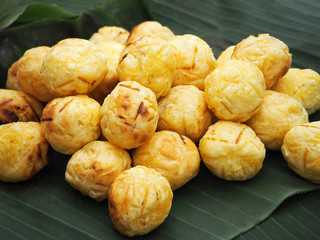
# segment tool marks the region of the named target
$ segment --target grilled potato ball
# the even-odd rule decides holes
[[[263,75],[259,68],[250,62],[235,60],[229,60],[224,64],[216,68],[205,80],[205,95],[208,106],[215,114],[219,119],[241,122],[247,121],[251,117],[257,112],[261,103],[262,103],[265,92],[265,83]]]
[[[290,169],[291,169],[299,175],[304,178],[312,182],[320,184],[320,121],[319,121],[301,125],[294,127],[288,131],[284,138],[283,144],[281,148],[283,155]]]
[[[112,26],[105,26],[100,28],[99,28],[97,32],[92,35],[89,40],[90,41],[96,44],[109,41],[116,42],[125,45],[129,36],[129,32],[125,29],[120,27]]]
[[[133,155],[133,162],[134,166],[141,165],[154,169],[160,173],[164,177],[168,180],[173,191],[181,187],[198,174],[200,163],[200,156],[196,145],[187,137],[172,131],[159,131],[154,134],[146,143],[134,150]]]
[[[161,98],[158,103],[159,111],[159,115],[158,130],[169,130],[174,131],[186,136],[195,142],[198,142],[203,135],[207,130],[212,123],[213,119],[213,115],[207,105],[204,92],[200,90],[196,87],[192,85],[182,85],[171,88],[167,95]]]
[[[7,123],[20,121],[24,122],[31,121],[39,122],[42,113],[43,107],[42,103],[32,96],[26,93],[15,90],[4,89],[0,89],[0,124],[4,124]]]
[[[161,174],[152,169],[142,166],[137,166],[125,171],[118,176],[112,184],[108,194],[108,198],[109,214],[116,229],[121,233],[127,236],[144,235],[158,227],[167,217],[171,208],[173,195],[170,185],[166,178],[162,177]]]
[[[34,122],[16,122],[0,125],[0,180],[8,182],[16,182],[28,180],[32,178],[36,174],[49,162],[49,154],[50,146],[41,132],[40,123]]]
[[[292,56],[289,52],[288,46],[284,43],[278,39],[267,34],[259,34],[258,37],[250,36],[237,44],[233,52],[232,58],[236,59],[241,60],[249,61],[255,64],[262,72],[265,78],[266,84],[266,89],[270,89],[278,80],[286,74],[289,69],[291,65],[292,60]]]
[[[103,135],[109,142],[114,144],[119,147],[126,149],[136,148],[146,142],[154,133],[156,129],[159,115],[157,101],[154,93],[149,89],[134,81],[125,81],[119,83],[111,93],[106,98],[101,108],[100,117],[101,115],[101,127]]]
[[[17,78],[19,87],[25,92],[35,97],[40,101],[47,102],[53,99],[54,95],[50,93],[48,88],[44,83],[40,73],[41,66],[44,58],[50,49],[49,47],[45,46],[40,46],[38,47],[32,48],[26,51],[22,57],[18,60],[17,73]]]
[[[202,160],[211,172],[216,176],[222,179],[228,180],[239,181],[247,180],[255,176],[259,172],[262,167],[266,152],[265,147],[258,137],[256,135],[252,129],[244,124],[228,121],[221,120],[209,127],[209,129],[200,141],[199,148]]]
[[[56,98],[49,102],[43,110],[41,118],[41,125],[43,133],[55,151],[65,154],[72,154],[88,143],[97,139],[101,133],[100,126],[100,119],[99,115],[100,111],[100,107],[99,103],[85,95],[79,95],[77,96],[71,96],[59,98]]]
[[[273,91],[284,93],[294,98],[300,102],[304,106],[307,111],[309,115],[313,113],[319,109],[320,105],[320,77],[319,73],[315,72],[316,71],[310,69],[306,69],[290,68],[287,74],[278,81],[272,88]]]
[[[59,42],[51,48],[44,58],[41,68],[41,75],[43,82],[54,96],[58,97],[71,95],[86,94],[93,90],[97,86],[98,86],[105,77],[108,71],[108,67],[106,62],[106,58],[100,49],[97,48],[94,43],[84,39],[72,38],[68,38]]]
[[[123,49],[124,49],[124,45],[123,45],[119,43],[110,41],[105,41],[107,42],[101,42],[96,44],[97,47],[102,51],[106,58],[108,67],[108,72],[107,74],[100,84],[94,89],[90,92],[89,96],[97,101],[102,104],[104,100],[104,99],[115,87],[118,83],[119,79],[117,71],[117,67],[119,62],[120,55]]]
[[[176,64],[173,51],[169,44],[164,40],[153,37],[144,37],[126,46],[122,52],[120,57],[120,61],[117,69],[120,81],[135,81],[150,89],[155,93],[157,98],[166,94],[170,89],[172,84],[172,80]]]
[[[204,81],[208,74],[212,72],[216,66],[216,61],[212,51],[209,45],[205,41],[198,37],[190,34],[185,34],[187,35],[182,35],[173,37],[169,42],[173,49],[177,63],[172,85],[174,86],[181,85],[194,85],[200,89],[200,90],[204,90]]]
[[[250,126],[265,145],[267,149],[278,151],[281,148],[285,134],[293,127],[297,125],[308,123],[308,115],[302,104],[293,98],[285,94],[267,90],[262,103],[259,109],[255,115],[246,122],[247,125]]]
[[[94,141],[89,143],[73,154],[68,162],[65,174],[66,181],[74,188],[80,191],[83,195],[87,195],[96,200],[97,201],[102,201],[106,199],[110,187],[115,178],[121,173],[131,167],[131,157],[127,151],[117,147],[110,143],[105,141]]]
[[[174,37],[174,33],[167,27],[163,26],[158,22],[154,21],[145,21],[135,26],[131,31],[129,37],[127,41],[127,44],[131,43],[143,37],[157,37],[164,40],[168,40]]]

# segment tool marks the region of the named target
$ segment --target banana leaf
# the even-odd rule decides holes
[[[189,0],[182,1],[174,0],[129,0],[93,1],[77,0],[65,1],[9,1],[0,4],[0,87],[4,88],[8,67],[29,48],[41,45],[51,46],[63,38],[72,37],[88,38],[100,27],[106,25],[114,25],[123,27],[129,30],[138,23],[148,20],[156,20],[169,27],[177,34],[191,33],[200,36],[210,44],[216,56],[227,46],[235,44],[249,35],[267,32],[287,43],[293,55],[293,66],[320,71],[320,34],[319,17],[320,2],[315,0],[306,1],[290,0],[281,1],[207,0],[203,1]],[[280,152],[268,151],[262,170],[253,179],[243,182],[229,182],[216,178],[202,165],[198,176],[180,189],[175,191],[172,209],[166,221],[157,229],[140,239],[310,239],[317,239],[320,233],[320,213],[319,209],[320,186],[306,181],[295,174],[288,168]],[[64,179],[64,171],[69,157],[55,152],[49,165],[31,180],[19,183],[10,183],[0,182],[0,239],[126,239],[114,229],[108,214],[107,201],[98,203],[74,190]],[[310,116],[310,121],[320,120],[320,111]]]

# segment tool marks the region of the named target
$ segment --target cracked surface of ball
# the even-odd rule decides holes
[[[156,129],[159,118],[157,100],[155,94],[149,89],[134,81],[125,81],[119,83],[115,88],[105,99],[100,111],[101,121],[101,127],[103,135],[110,142],[121,148],[128,149],[135,148],[146,142],[154,133]]]
[[[56,98],[49,102],[43,110],[41,118],[41,124],[42,130],[46,138],[55,151],[65,154],[72,154],[88,143],[95,140],[99,137],[101,132],[100,125],[100,119],[99,115],[100,111],[100,107],[99,103],[85,95],[80,95],[76,96],[72,96]]]
[[[159,173],[152,169],[142,166],[137,166],[125,171],[118,176],[113,183],[109,191],[108,198],[109,214],[116,229],[121,233],[127,236],[145,235],[153,230],[164,222],[170,211],[172,203],[173,195],[169,182]]]
[[[60,41],[50,49],[44,58],[41,68],[41,77],[43,82],[52,94],[57,97],[72,95],[87,94],[100,84],[108,72],[106,58],[100,49],[93,43],[85,39],[73,38],[69,38]]]
[[[131,167],[131,157],[127,151],[113,145],[106,141],[94,141],[89,143],[73,154],[68,163],[66,168],[65,177],[66,181],[74,188],[80,191],[83,195],[87,195],[96,200],[97,201],[102,201],[106,199],[110,187],[115,178],[121,173]]]
[[[266,150],[264,145],[256,135],[252,129],[244,124],[221,120],[209,127],[209,129],[200,141],[199,148],[202,160],[209,170],[216,176],[226,180],[241,181],[249,179],[255,176],[259,172],[262,167],[265,156]]]
[[[16,182],[28,180],[32,178],[37,173],[49,162],[49,152],[50,146],[41,132],[40,123],[34,122],[16,122],[0,125],[0,180],[8,182]]]

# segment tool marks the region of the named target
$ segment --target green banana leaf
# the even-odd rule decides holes
[[[51,46],[63,38],[72,37],[88,38],[100,27],[106,25],[114,25],[123,27],[129,30],[138,23],[148,20],[156,20],[169,27],[177,34],[191,33],[200,36],[210,44],[216,56],[226,47],[236,43],[249,35],[267,32],[287,43],[293,55],[293,65],[302,68],[311,68],[320,72],[320,14],[320,2],[315,0],[285,0],[281,1],[210,0],[203,1],[189,0],[182,1],[174,0],[125,0],[97,1],[73,0],[40,1],[36,2],[19,0],[0,3],[0,87],[4,88],[8,67],[29,48],[40,45]],[[149,234],[138,239],[317,239],[320,233],[319,185],[310,183],[299,177],[288,168],[280,152],[268,151],[263,167],[257,176],[245,182],[226,182],[215,177],[202,165],[198,176],[183,187],[175,191],[172,209],[166,221],[158,228]],[[64,179],[64,171],[69,157],[55,152],[49,165],[31,180],[20,183],[8,183],[0,182],[0,239],[126,239],[114,229],[108,214],[107,202],[98,203],[74,190]],[[310,121],[320,120],[320,111],[310,116]]]

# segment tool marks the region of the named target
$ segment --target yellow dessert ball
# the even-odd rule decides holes
[[[173,51],[169,44],[164,40],[152,37],[144,37],[126,46],[121,54],[119,64],[117,69],[120,81],[135,81],[152,90],[158,98],[165,95],[171,88],[173,76],[176,64]]]
[[[65,175],[65,179],[71,186],[85,195],[89,196],[97,201],[104,201],[107,197],[110,186],[118,175],[131,167],[131,157],[127,151],[117,147],[110,143],[105,141],[94,141],[89,143],[73,154],[67,164]]]
[[[200,89],[200,90],[204,90],[204,81],[208,74],[212,72],[216,66],[216,61],[212,51],[209,45],[205,41],[198,37],[190,34],[174,36],[169,42],[172,47],[173,48],[177,64],[175,74],[172,85],[174,86],[179,85],[194,85]]]
[[[235,47],[235,45],[231,46],[230,46],[223,51],[221,53],[217,59],[216,63],[217,65],[218,66],[219,66],[232,59],[232,55]]]
[[[320,75],[315,71],[310,69],[306,69],[290,68],[287,74],[278,81],[272,88],[272,90],[283,93],[289,95],[299,101],[306,109],[309,115],[313,113],[319,109],[320,105]]]
[[[41,124],[42,130],[46,138],[55,151],[65,154],[72,154],[88,143],[99,138],[101,132],[100,127],[100,107],[99,103],[85,95],[79,95],[77,96],[71,96],[59,98],[56,98],[49,102],[43,110],[41,118]]]
[[[149,89],[134,81],[125,81],[119,83],[111,93],[105,99],[100,111],[102,133],[107,140],[119,147],[126,149],[136,148],[146,142],[154,133],[156,129],[159,115],[157,101],[154,93]]]
[[[280,93],[269,90],[267,90],[262,103],[259,109],[255,115],[245,123],[252,128],[256,133],[257,135],[265,145],[267,149],[278,151],[281,148],[285,134],[293,127],[301,124],[308,123],[308,115],[302,104],[293,98],[285,94]]]
[[[75,38],[68,38],[59,42],[51,48],[44,58],[41,68],[41,76],[44,83],[52,94],[56,96],[66,96],[71,95],[86,94],[93,90],[97,86],[99,85],[106,75],[108,71],[108,67],[106,62],[106,58],[100,49],[93,43],[87,40]]]
[[[200,156],[196,145],[187,137],[172,131],[159,131],[154,134],[146,143],[134,150],[133,155],[133,162],[134,166],[141,165],[154,169],[160,173],[164,177],[168,180],[173,191],[181,187],[197,175],[199,170],[200,162]]]
[[[164,222],[170,211],[172,203],[173,195],[169,182],[159,173],[152,169],[142,166],[137,166],[125,171],[118,176],[112,184],[108,194],[108,200],[109,214],[114,225],[117,230],[124,235],[130,237],[138,235],[144,235],[152,231]]]
[[[202,160],[209,170],[216,176],[222,179],[228,180],[241,181],[249,179],[253,177],[259,172],[262,167],[266,151],[264,145],[256,135],[252,129],[244,124],[223,120],[221,120],[209,127],[209,129],[200,141],[199,148]]]
[[[167,27],[163,26],[158,22],[154,21],[145,21],[135,26],[131,31],[129,37],[127,41],[127,44],[131,43],[143,37],[157,37],[164,40],[168,40],[174,37],[174,33]]]
[[[318,121],[307,124],[305,124],[294,127],[288,131],[284,138],[283,144],[281,148],[284,157],[290,169],[291,169],[299,175],[304,178],[312,182],[320,184],[320,122]]]
[[[17,59],[9,68],[7,74],[6,88],[9,89],[15,90],[22,91],[21,87],[19,85],[17,77],[18,67],[18,61]]]
[[[89,40],[90,41],[96,44],[102,42],[111,41],[119,43],[125,45],[129,36],[129,32],[125,29],[120,27],[114,26],[104,26],[100,28],[99,28],[97,32],[92,35]]]
[[[100,103],[102,104],[104,100],[104,99],[115,87],[118,83],[119,79],[117,71],[117,67],[119,62],[120,55],[123,49],[124,49],[124,45],[116,42],[108,41],[103,41],[105,42],[100,42],[95,45],[102,51],[106,58],[108,67],[108,72],[107,74],[100,84],[88,94],[90,97],[96,100]]]
[[[49,162],[49,154],[50,146],[41,132],[40,123],[34,122],[16,122],[0,125],[0,180],[8,182],[16,182],[28,180],[32,178],[37,173]]]
[[[289,52],[288,46],[283,42],[278,39],[267,34],[259,34],[258,37],[250,36],[237,44],[233,52],[232,58],[236,59],[241,60],[249,61],[255,64],[262,71],[265,78],[266,84],[266,89],[270,89],[278,80],[286,74],[289,69],[291,65],[292,60],[292,56]]]
[[[41,66],[44,58],[47,53],[51,48],[44,46],[40,46],[38,47],[32,48],[26,51],[22,57],[18,60],[17,73],[17,78],[19,87],[25,92],[36,97],[39,101],[47,102],[53,99],[55,97],[49,91],[49,90],[42,80],[40,73]]]
[[[254,115],[257,112],[260,105],[262,103],[265,92],[265,83],[263,75],[259,68],[250,62],[235,60],[231,60],[216,68],[205,80],[205,95],[209,109],[212,109],[216,116],[221,119],[240,122],[244,122]]]
[[[42,113],[43,107],[42,103],[32,96],[26,93],[15,90],[5,89],[0,89],[0,124],[5,124],[7,123],[20,121],[25,122],[30,121],[39,122]]]
[[[207,105],[204,92],[200,90],[196,87],[192,85],[179,85],[171,88],[167,95],[161,98],[158,103],[159,113],[158,130],[169,130],[174,131],[186,136],[195,142],[198,142],[203,135],[207,130],[212,123],[213,119],[213,115]]]

